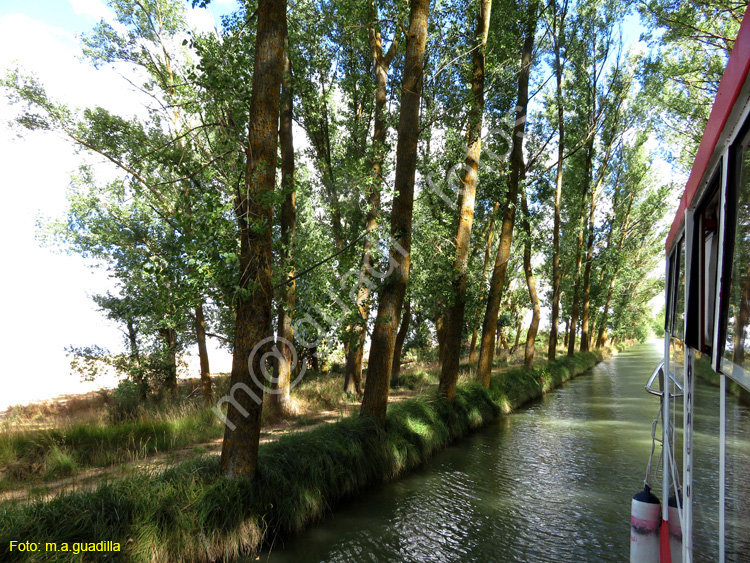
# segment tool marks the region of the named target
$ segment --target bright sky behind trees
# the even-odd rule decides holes
[[[91,262],[76,255],[64,255],[40,246],[36,238],[37,216],[62,217],[66,206],[66,189],[81,160],[69,142],[42,132],[23,132],[22,138],[7,124],[15,112],[3,95],[0,99],[0,166],[3,170],[2,189],[3,200],[0,206],[0,250],[5,267],[0,280],[4,317],[0,333],[4,358],[0,411],[10,405],[63,394],[88,391],[113,382],[80,383],[78,375],[71,375],[64,349],[68,345],[82,346],[94,343],[115,350],[122,349],[122,332],[98,312],[88,295],[104,292],[113,285],[103,269],[90,269]],[[141,110],[138,97],[122,77],[108,69],[95,70],[90,64],[79,60],[80,50],[76,36],[90,30],[99,20],[111,16],[105,3],[98,0],[4,0],[0,5],[0,74],[17,64],[38,76],[51,95],[75,107],[101,105],[119,114],[133,114]],[[230,12],[235,6],[234,0],[217,0],[212,5],[212,13],[205,10],[191,10],[190,23],[199,30],[211,30],[215,24],[212,15]],[[229,370],[228,355],[212,352],[213,372]]]

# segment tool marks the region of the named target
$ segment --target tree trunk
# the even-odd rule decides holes
[[[470,343],[469,358],[469,363],[473,363],[475,359],[476,346],[478,335],[478,328],[476,325],[472,330],[472,334]]]
[[[344,390],[346,393],[360,395],[362,394],[361,387],[361,379],[364,345],[364,338],[366,332],[363,327],[360,333],[362,337],[361,341],[352,344],[346,352],[345,374],[344,383]],[[359,325],[352,327],[352,331],[357,331]]]
[[[599,189],[601,184],[599,183],[594,190],[591,197],[591,202],[588,223],[588,233],[586,255],[586,260],[584,268],[582,306],[580,352],[588,352],[589,348],[589,326],[590,296],[591,276],[593,261],[594,244],[595,236],[594,226],[595,213]],[[600,180],[603,179],[604,172],[602,170]]]
[[[576,258],[574,268],[574,277],[573,298],[568,339],[568,356],[573,356],[575,351],[576,335],[576,331],[579,318],[580,307],[581,277],[581,268],[583,256],[583,250],[584,232],[586,229],[586,224],[585,220],[590,184],[590,174],[589,172],[592,168],[594,147],[593,146],[594,137],[592,135],[586,144],[586,151],[584,181],[582,189],[581,204],[576,251]]]
[[[495,203],[491,219],[488,227],[487,240],[485,251],[481,282],[480,295],[479,302],[476,311],[476,317],[472,334],[469,355],[469,360],[472,364],[475,360],[475,355],[478,332],[478,326],[482,320],[481,316],[485,293],[485,287],[491,256],[492,240],[494,235],[495,217],[499,208],[499,203]]]
[[[552,5],[553,29],[552,38],[555,55],[554,69],[556,80],[556,96],[558,135],[556,185],[554,209],[552,276],[552,298],[548,352],[548,361],[555,360],[559,329],[559,319],[561,278],[559,262],[560,244],[561,203],[565,132],[564,113],[562,89],[563,65],[561,51],[564,40],[564,32],[565,18],[567,11],[567,0],[564,0],[563,8],[559,13],[557,7],[557,2],[553,0]],[[560,17],[558,23],[558,13]]]
[[[400,384],[399,380],[402,351],[404,342],[406,338],[411,320],[411,305],[410,300],[406,300],[403,309],[403,315],[394,348],[394,354],[391,375],[391,387],[396,387]]]
[[[513,133],[513,143],[511,155],[511,170],[508,183],[507,202],[503,215],[499,246],[493,271],[483,325],[477,374],[477,378],[485,387],[489,387],[494,351],[494,337],[511,248],[521,172],[524,165],[522,148],[524,135],[528,100],[528,88],[532,54],[537,21],[536,5],[534,2],[529,8],[528,20],[526,24],[524,44],[518,81],[517,118]]]
[[[596,344],[596,348],[601,348],[606,344],[607,336],[607,324],[602,324],[599,329]],[[607,316],[606,310],[603,314],[603,320],[606,320]],[[607,308],[610,304],[609,298],[607,302]]]
[[[599,194],[603,185],[609,163],[611,153],[615,139],[616,128],[618,124],[617,114],[619,113],[619,106],[614,119],[614,120],[604,156],[597,172],[598,178],[594,189],[592,195],[588,226],[588,232],[586,262],[584,274],[583,293],[582,334],[581,347],[581,351],[585,352],[589,351],[591,337],[589,333],[589,320],[591,273],[593,262],[594,240],[594,223],[596,206]]]
[[[249,140],[246,156],[245,185],[238,191],[235,206],[240,235],[239,286],[244,294],[237,302],[233,362],[230,383],[230,396],[221,459],[222,470],[226,476],[254,476],[257,466],[263,387],[256,382],[266,370],[261,364],[266,340],[272,338],[271,315],[273,297],[272,276],[272,229],[273,215],[269,196],[274,190],[277,153],[280,94],[284,63],[284,40],[286,36],[286,0],[258,0],[255,57],[249,113],[252,117],[248,129]]]
[[[369,43],[373,64],[375,83],[374,132],[372,140],[371,183],[368,196],[368,206],[366,216],[366,228],[369,233],[373,233],[377,227],[381,203],[382,167],[385,156],[385,145],[387,134],[387,125],[385,117],[385,108],[387,99],[387,79],[389,66],[396,53],[398,42],[395,38],[386,54],[383,53],[382,38],[378,24],[379,18],[375,0],[370,1],[370,22],[375,22],[368,32]],[[356,302],[359,318],[350,329],[351,342],[347,354],[345,372],[345,392],[361,394],[360,386],[367,322],[370,312],[370,280],[373,269],[372,242],[371,236],[366,236],[363,244],[362,265],[360,273],[360,280]]]
[[[530,214],[528,206],[525,188],[524,188],[521,195],[522,211],[523,215],[522,222],[526,237],[524,243],[524,269],[528,288],[533,310],[532,319],[527,334],[525,347],[524,362],[525,367],[530,369],[533,367],[533,363],[535,352],[535,342],[540,320],[540,307],[536,289],[536,285],[531,262],[532,249],[531,240]]]
[[[127,322],[129,345],[130,343],[130,355],[132,359],[136,361],[137,364],[140,364],[139,350],[137,340],[137,332],[134,324],[132,319],[128,319]]]
[[[520,338],[522,327],[522,322],[523,318],[520,314],[516,314],[516,323],[515,338],[514,343],[511,349],[511,354],[515,353],[518,348],[520,342]]]
[[[293,321],[296,297],[295,267],[293,263],[296,240],[296,198],[293,130],[293,113],[292,64],[288,55],[288,37],[285,42],[284,70],[281,89],[280,104],[279,139],[281,158],[281,187],[285,196],[281,207],[280,228],[282,263],[287,272],[287,283],[281,287],[278,305],[278,338],[276,362],[277,370],[269,400],[281,414],[287,416],[293,413],[293,405],[291,400],[290,391],[294,336]]]
[[[565,324],[565,329],[564,346],[567,347],[568,345],[569,340],[570,336],[570,317],[566,317]]]
[[[398,195],[394,198],[391,216],[391,238],[390,264],[394,271],[382,286],[368,364],[368,373],[361,410],[362,415],[374,417],[381,423],[385,422],[391,371],[397,330],[408,280],[412,230],[412,217],[419,131],[419,111],[423,80],[423,66],[429,10],[429,0],[411,0],[409,28],[407,34],[397,146],[397,158],[395,174],[395,188]]]
[[[455,243],[456,251],[452,272],[452,294],[453,302],[447,311],[446,336],[446,352],[441,368],[439,392],[451,402],[455,396],[460,360],[462,336],[466,302],[469,247],[472,229],[481,149],[481,135],[484,106],[484,86],[485,56],[491,9],[491,0],[481,0],[475,30],[475,48],[472,55],[472,96],[467,129],[467,141],[468,147],[458,207],[458,219]]]
[[[622,322],[622,316],[619,311],[627,307],[628,297],[632,295],[631,291],[633,288],[633,281],[630,281],[625,288],[618,300],[619,304],[615,306],[615,313],[613,325],[613,334],[611,338],[611,342],[614,343],[622,340],[621,328]]]
[[[606,343],[607,337],[607,327],[609,312],[614,292],[616,281],[618,277],[620,269],[618,265],[610,278],[610,282],[608,290],[606,302],[600,320],[600,327],[596,345],[597,348],[603,347]],[[628,232],[631,211],[633,202],[635,195],[635,189],[632,189],[629,197],[618,245],[619,252],[622,252],[624,242]]]
[[[206,334],[203,304],[201,301],[196,308],[195,313],[195,329],[197,342],[199,351],[200,375],[204,403],[209,406],[213,401],[212,383],[210,373],[209,360],[206,343]]]
[[[442,312],[438,314],[435,320],[436,332],[438,343],[438,361],[439,365],[442,365],[444,359],[445,351],[445,340],[444,336],[445,334],[443,318]],[[440,308],[440,302],[436,305]]]
[[[318,346],[316,345],[310,348],[310,358],[311,369],[316,372],[319,372],[319,359],[317,351]]]
[[[167,360],[166,371],[166,376],[164,382],[164,388],[171,392],[175,392],[177,385],[177,352],[176,331],[171,328],[163,328],[158,330],[164,342]]]

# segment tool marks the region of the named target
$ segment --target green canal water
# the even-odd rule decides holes
[[[633,348],[599,364],[592,371],[436,455],[427,466],[396,482],[374,488],[360,496],[336,507],[328,518],[294,538],[276,541],[259,559],[270,563],[303,562],[447,562],[451,561],[504,562],[623,562],[629,560],[630,499],[642,486],[651,445],[650,428],[659,407],[659,399],[644,392],[644,384],[662,355],[661,342],[653,341]],[[718,459],[718,390],[699,384],[695,397],[707,397],[698,404],[703,432],[696,432],[696,451],[708,459]],[[705,525],[699,529],[706,552],[695,561],[717,561],[714,532],[719,520],[711,499],[717,498],[718,482],[712,477],[695,483],[706,503],[696,513]],[[747,412],[730,400],[728,408],[747,422]],[[750,459],[750,454],[744,446],[742,458]],[[747,546],[737,546],[747,554]]]

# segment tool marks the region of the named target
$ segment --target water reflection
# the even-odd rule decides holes
[[[562,561],[628,561],[630,500],[642,483],[651,446],[650,425],[658,410],[658,400],[642,391],[646,380],[661,356],[661,345],[656,343],[639,346],[596,367],[591,375],[585,376],[439,454],[429,466],[397,482],[376,489],[337,508],[328,519],[285,544],[277,542],[272,552],[261,555],[261,561],[283,562],[419,561]]]

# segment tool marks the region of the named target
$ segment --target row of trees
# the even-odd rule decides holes
[[[254,474],[263,400],[289,412],[291,383],[306,356],[323,357],[338,349],[345,359],[345,390],[362,395],[362,413],[384,421],[390,385],[397,380],[404,347],[438,348],[441,394],[453,398],[462,353],[477,361],[477,379],[488,386],[496,348],[517,347],[525,327],[525,363],[533,364],[543,303],[550,310],[547,358],[554,359],[563,341],[568,353],[649,334],[649,301],[664,283],[649,275],[661,257],[665,208],[670,189],[653,171],[656,138],[672,138],[671,122],[699,132],[708,114],[694,111],[715,92],[719,75],[683,74],[680,64],[722,68],[742,14],[734,3],[678,6],[659,0],[638,4],[651,48],[647,56],[624,45],[622,26],[635,20],[627,1],[457,0],[436,5],[428,0],[388,3],[371,0],[250,0],[224,21],[220,34],[195,34],[186,23],[187,6],[179,0],[112,0],[116,22],[102,22],[82,39],[84,55],[95,65],[118,65],[149,102],[144,116],[127,118],[100,107],[80,110],[55,102],[36,79],[15,71],[2,81],[12,99],[24,103],[17,120],[23,127],[61,132],[78,146],[114,165],[121,173],[114,181],[102,181],[88,165],[70,183],[68,217],[45,224],[47,241],[106,263],[117,286],[113,293],[96,297],[97,305],[126,328],[129,351],[123,361],[146,381],[150,357],[158,357],[166,388],[175,387],[178,352],[197,343],[205,400],[213,402],[206,339],[215,336],[234,353],[222,464],[228,474]],[[687,164],[697,145],[681,136],[674,163]],[[370,344],[366,383],[362,391],[362,369],[368,334]],[[527,310],[533,311],[529,327],[521,326]],[[99,358],[96,349],[77,352]],[[708,51],[695,45],[716,42]]]

